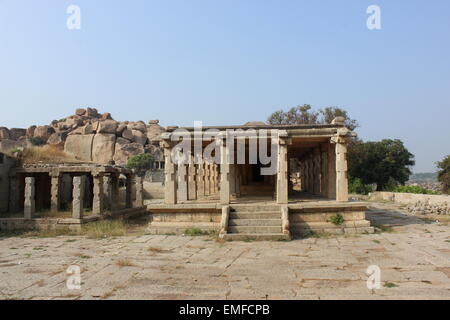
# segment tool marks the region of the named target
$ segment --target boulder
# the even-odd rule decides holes
[[[123,143],[123,140],[121,140],[120,143],[116,143],[114,158],[115,163],[118,165],[125,165],[130,157],[143,153],[144,153],[144,146],[138,143]]]
[[[134,140],[133,139],[133,134],[132,130],[131,130],[127,128],[122,132],[122,137],[130,141]]]
[[[54,145],[58,146],[63,147],[68,135],[67,132],[60,132],[56,133],[53,133],[49,138],[47,141],[47,144]]]
[[[34,132],[34,137],[36,137],[41,138],[45,143],[48,139],[55,131],[51,126],[46,125],[42,126],[37,126]]]
[[[37,126],[34,125],[30,126],[27,130],[26,135],[29,139],[30,138],[34,137],[34,134],[36,127]]]
[[[116,134],[120,136],[121,136],[123,131],[126,129],[127,129],[127,125],[123,123],[119,123],[118,128],[117,126]]]
[[[10,139],[10,136],[9,129],[5,127],[0,127],[0,140],[9,139]]]
[[[82,116],[86,114],[86,109],[82,108],[78,108],[77,110],[76,108],[75,114],[79,116]]]
[[[18,142],[13,140],[7,139],[3,139],[5,140],[0,140],[0,152],[5,153],[7,153],[14,149],[21,147],[21,144]]]
[[[150,120],[149,123],[149,125],[147,129],[147,136],[149,140],[149,141],[154,142],[160,141],[161,139],[160,137],[162,132],[164,132],[164,128],[162,127],[158,124],[160,122],[157,120]]]
[[[13,128],[9,130],[10,139],[13,140],[17,140],[21,137],[26,136],[26,129],[17,128]]]
[[[147,135],[142,132],[138,130],[131,130],[132,132],[133,137],[133,141],[142,145],[145,145],[147,141]]]
[[[103,113],[100,118],[100,120],[113,120],[111,114],[108,112],[104,113]]]
[[[137,130],[145,134],[147,131],[147,129],[145,123],[143,121],[139,121],[137,122],[131,122],[128,124],[128,128],[132,130]]]
[[[99,133],[94,136],[92,147],[92,161],[98,163],[104,164],[108,164],[112,160],[113,160],[116,142],[116,138],[115,134],[103,134]]]
[[[66,140],[64,147],[64,151],[73,155],[77,159],[84,161],[92,161],[92,145],[94,137],[94,134],[87,135],[69,135]]]
[[[88,108],[87,107],[85,116],[91,118],[99,118],[100,116],[97,110],[98,109],[92,108]]]
[[[97,127],[96,127],[94,123],[94,131],[95,129],[97,133],[114,134],[115,134],[118,127],[118,122],[113,120],[106,120],[104,121],[98,121],[97,123]]]

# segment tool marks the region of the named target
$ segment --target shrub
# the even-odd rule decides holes
[[[425,194],[436,195],[440,193],[438,192],[424,188],[424,187],[416,185],[406,185],[404,186],[398,186],[395,188],[394,188],[393,192],[404,193],[423,194]]]
[[[151,168],[153,161],[153,156],[147,153],[143,153],[132,157],[128,159],[126,166],[129,169],[134,169],[139,176],[143,176],[147,170]]]
[[[340,214],[336,214],[332,216],[329,221],[334,224],[337,225],[342,225],[344,222],[344,217]]]
[[[361,180],[362,179],[356,178],[352,178],[354,179],[350,179],[349,186],[349,191],[350,193],[366,195],[374,191],[374,187],[371,185],[363,184]]]

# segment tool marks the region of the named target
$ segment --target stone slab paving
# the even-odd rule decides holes
[[[450,299],[450,225],[431,223],[381,207],[374,207],[368,215],[372,222],[395,226],[393,231],[369,235],[299,239],[288,242],[219,242],[207,236],[197,237],[154,235],[139,235],[97,240],[80,237],[32,238],[10,237],[0,238],[0,299],[7,299]],[[366,271],[369,265],[378,265],[381,270],[381,290],[369,290],[366,284],[367,276]],[[81,271],[81,290],[69,290],[66,285],[68,277],[66,271],[69,265],[79,266]]]

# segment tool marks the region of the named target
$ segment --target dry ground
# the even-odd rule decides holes
[[[446,223],[436,223],[405,215],[399,209],[387,204],[372,204],[373,208],[367,216],[384,231],[373,235],[321,237],[295,240],[288,242],[219,242],[209,236],[194,237],[145,235],[141,232],[127,236],[103,239],[90,239],[78,236],[63,236],[48,238],[0,237],[0,299],[347,299],[450,299],[450,226]],[[381,289],[372,291],[366,288],[366,268],[375,264],[381,268]],[[66,284],[68,277],[66,270],[71,264],[81,268],[81,290],[68,290]]]

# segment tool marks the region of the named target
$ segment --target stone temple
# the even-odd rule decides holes
[[[147,210],[153,215],[150,230],[156,233],[181,232],[189,227],[207,228],[220,230],[220,237],[235,240],[251,238],[260,239],[289,239],[292,234],[299,236],[312,232],[343,233],[372,233],[373,229],[365,218],[366,205],[348,200],[347,145],[353,134],[344,124],[344,118],[336,118],[330,125],[268,125],[261,123],[250,123],[244,126],[205,127],[199,132],[194,128],[184,128],[170,127],[162,136],[161,145],[164,149],[165,166],[164,203],[147,202]],[[262,169],[268,165],[257,159],[251,162],[252,140],[257,140],[270,131],[267,149],[277,152],[273,156],[276,170],[271,174],[261,175]],[[193,151],[187,161],[177,161],[174,150],[181,141],[187,141]],[[215,156],[207,160],[204,156],[207,148],[215,144]],[[234,138],[229,132],[243,130],[248,136]],[[241,138],[241,150],[236,146]],[[340,217],[343,221],[337,222],[335,217]],[[208,140],[208,132],[213,133]],[[245,161],[237,160],[241,156]]]

